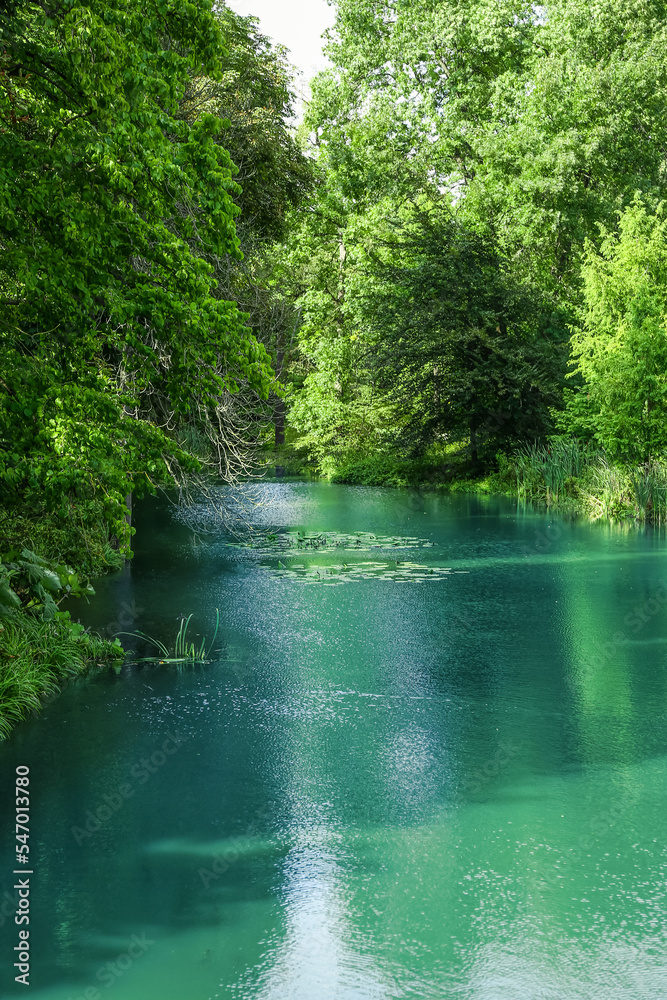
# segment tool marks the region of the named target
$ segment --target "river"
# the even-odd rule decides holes
[[[74,682],[0,746],[0,775],[4,822],[0,834],[0,995],[38,1000],[313,1000],[663,1000],[667,993],[667,728],[667,551],[664,531],[570,521],[499,498],[431,494],[282,481],[260,487],[261,506],[248,508],[256,532],[251,546],[200,530],[215,523],[205,504],[193,511],[189,525],[164,501],[139,503],[135,559],[126,572],[98,581],[91,605],[75,607],[85,623],[104,631],[142,632],[171,647],[184,615],[193,640],[214,645],[207,663],[140,662]],[[31,768],[30,988],[15,983],[13,778],[17,765]],[[149,641],[127,638],[140,659],[153,654]]]

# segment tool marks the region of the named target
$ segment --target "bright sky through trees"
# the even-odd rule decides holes
[[[327,63],[322,53],[322,33],[334,23],[334,9],[323,0],[229,0],[229,7],[243,15],[253,15],[259,18],[262,31],[276,41],[290,48],[290,60],[303,72],[306,82]]]

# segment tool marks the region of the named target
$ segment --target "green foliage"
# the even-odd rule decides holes
[[[279,380],[289,360],[298,314],[274,269],[273,250],[276,241],[286,238],[288,213],[300,204],[312,186],[312,164],[299,147],[290,124],[294,95],[292,91],[293,68],[287,63],[286,50],[274,44],[259,31],[256,18],[240,16],[224,6],[218,6],[215,13],[228,49],[218,79],[196,73],[188,82],[177,115],[192,126],[207,115],[214,115],[220,128],[214,139],[231,154],[236,186],[231,192],[237,209],[236,228],[242,255],[220,255],[215,248],[199,237],[189,240],[192,251],[212,266],[218,298],[235,300],[256,340],[267,350]],[[282,391],[275,382],[268,402],[246,381],[237,395],[226,398],[225,423],[233,429],[226,437],[228,451],[234,451],[234,439],[242,443],[240,450],[250,453],[274,415],[279,438],[284,432]]]
[[[572,342],[575,373],[584,381],[581,391],[571,397],[566,421],[571,425],[588,424],[596,440],[615,458],[641,464],[650,463],[667,450],[667,223],[661,203],[653,214],[639,197],[621,214],[618,234],[602,230],[603,239],[599,251],[588,242],[583,270],[585,302],[580,329],[575,332]]]
[[[124,559],[117,549],[112,547],[109,528],[104,518],[104,507],[98,496],[86,501],[79,497],[67,499],[60,508],[50,509],[42,502],[37,501],[31,505],[16,506],[9,512],[0,510],[0,553],[27,547],[54,565],[75,565],[81,577],[87,579],[122,567]]]
[[[598,517],[657,522],[667,520],[667,461],[656,461],[641,467],[621,465],[611,460],[607,453],[591,443],[561,436],[553,438],[545,444],[525,444],[510,455],[502,457],[499,473],[491,484],[497,492],[512,481],[513,489],[521,498],[551,505],[564,506]]]
[[[0,618],[20,607],[35,614],[44,621],[53,620],[57,613],[57,602],[67,596],[86,597],[95,593],[91,585],[87,583],[71,567],[64,565],[55,565],[26,548],[19,551],[13,550],[3,555],[0,561]]]
[[[550,0],[540,6],[518,0],[474,0],[463,5],[457,0],[336,0],[337,21],[329,53],[336,69],[322,80],[322,96],[315,90],[317,113],[311,126],[321,128],[320,142],[334,144],[351,193],[372,160],[374,190],[445,190],[458,201],[461,213],[487,228],[514,257],[517,272],[529,276],[564,307],[577,292],[580,254],[585,237],[596,238],[599,221],[611,224],[618,205],[629,202],[635,189],[660,189],[663,185],[663,151],[667,136],[666,9],[663,0],[598,0],[592,5],[582,0]],[[339,95],[332,99],[337,82]]]
[[[358,343],[343,336],[335,339],[324,339],[302,345],[302,358],[306,358],[309,370],[299,391],[292,391],[288,397],[290,425],[299,433],[297,448],[306,449],[324,475],[329,475],[352,455],[356,457],[373,455],[380,449],[387,449],[397,418],[391,407],[374,396],[365,373]]]
[[[215,141],[221,122],[208,112],[188,123],[177,110],[193,73],[218,78],[226,52],[208,0],[176,5],[157,0],[138,6],[122,0],[67,0],[56,9],[44,4],[21,5],[0,15],[0,120],[0,240],[4,248],[0,265],[0,391],[4,397],[0,425],[0,500],[5,506],[42,501],[63,511],[69,501],[102,502],[104,518],[126,551],[129,543],[124,507],[125,495],[197,470],[201,463],[177,444],[173,433],[179,426],[220,427],[215,418],[226,397],[243,385],[266,397],[272,378],[267,355],[247,328],[235,304],[219,297],[211,263],[192,251],[192,242],[204,242],[209,254],[239,256],[232,196],[237,190],[228,153]]]
[[[310,187],[311,175],[310,163],[300,149],[289,125],[294,97],[292,86],[293,70],[287,60],[287,51],[259,32],[257,18],[240,16],[225,6],[218,6],[215,13],[227,50],[217,78],[196,74],[188,81],[179,109],[179,117],[191,125],[212,114],[218,121],[219,132],[215,139],[229,152],[237,186],[231,193],[240,211],[235,224],[244,253],[258,242],[284,238],[286,217],[290,208],[299,204]]]
[[[488,237],[461,224],[449,210],[427,201],[422,206],[406,203],[397,209],[388,199],[359,219],[348,220],[345,230],[321,232],[323,265],[335,253],[338,265],[316,276],[323,288],[312,288],[301,297],[304,321],[300,333],[303,378],[290,395],[290,422],[301,435],[299,444],[308,450],[326,475],[348,462],[378,454],[409,459],[420,455],[435,443],[469,438],[472,463],[493,462],[499,446],[522,437],[546,434],[551,424],[550,407],[557,405],[565,358],[546,330],[549,320],[527,290],[512,278],[507,262]],[[314,254],[304,263],[304,282],[312,273]]]
[[[84,672],[93,664],[103,663],[117,664],[124,654],[119,642],[108,642],[87,631],[80,624],[72,622],[68,613],[58,612],[52,620],[42,622],[30,614],[14,613],[4,616],[0,621],[0,739],[5,739],[15,724],[41,708],[43,699],[56,693],[63,681]]]
[[[639,190],[647,207],[664,198],[667,133],[667,9],[663,1],[558,0],[537,6],[517,0],[475,0],[462,6],[457,0],[335,0],[337,18],[328,49],[333,66],[315,80],[304,127],[317,163],[317,184],[307,212],[297,215],[281,266],[302,317],[298,355],[291,364],[290,418],[299,442],[325,473],[374,456],[401,461],[419,454],[434,442],[469,438],[472,466],[494,467],[498,451],[512,451],[520,441],[542,441],[554,428],[606,447],[612,457],[643,463],[664,450],[662,314],[662,251],[631,203]],[[564,394],[568,335],[579,324],[584,332],[573,339],[577,377]],[[628,253],[613,248],[617,218],[627,208],[621,228]],[[602,285],[624,296],[621,317]]]
[[[349,461],[338,467],[330,477],[332,483],[345,483],[355,485],[404,487],[414,480],[414,463],[402,462],[388,456],[372,456],[365,459],[360,459]]]
[[[532,443],[521,446],[513,453],[513,465],[516,476],[517,487],[520,495],[534,497],[539,496],[547,502],[556,501],[574,479],[580,477],[586,468],[601,458],[600,451],[573,438],[555,437],[545,444]]]
[[[631,518],[637,521],[664,522],[667,518],[667,463],[660,461],[639,469],[619,466],[602,457],[591,466],[589,473],[581,484],[581,496],[587,510],[592,516],[618,519]]]
[[[461,224],[449,211],[434,208],[405,210],[402,218],[387,220],[386,235],[377,234],[369,248],[364,278],[350,307],[361,328],[367,344],[367,366],[377,390],[403,415],[394,441],[418,455],[436,440],[457,441],[469,436],[473,466],[481,460],[490,462],[501,445],[524,437],[544,435],[550,428],[549,406],[557,404],[562,356],[540,335],[543,322],[538,303],[512,278],[507,262],[489,239]]]

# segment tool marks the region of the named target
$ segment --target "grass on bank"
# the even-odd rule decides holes
[[[552,506],[573,508],[595,518],[626,519],[660,523],[667,519],[667,461],[661,458],[639,466],[630,466],[615,462],[602,450],[569,438],[555,438],[544,444],[527,445],[500,462],[499,480],[514,479],[516,493],[522,498]]]
[[[591,517],[648,522],[667,521],[667,459],[659,458],[641,466],[630,466],[615,462],[600,447],[560,435],[541,443],[524,444],[507,455],[497,455],[497,469],[482,476],[472,476],[469,469],[465,442],[434,448],[421,459],[407,459],[386,455],[354,457],[339,465],[329,476],[330,482],[357,485],[443,489],[452,492],[477,492],[511,495],[542,505],[577,511]]]
[[[423,457],[415,459],[400,458],[384,454],[351,458],[337,467],[329,476],[330,482],[356,485],[406,487],[443,485],[465,477],[467,462],[466,447],[465,443],[438,444],[430,448]]]
[[[40,621],[24,611],[17,611],[0,618],[0,739],[5,739],[16,724],[27,717],[31,712],[39,711],[45,699],[58,692],[63,682],[83,673],[92,666],[110,664],[120,661],[124,654],[119,643],[104,640],[70,620],[69,613],[61,612],[52,621]]]
[[[17,505],[11,509],[0,509],[0,739],[4,739],[18,722],[40,708],[46,698],[56,693],[67,679],[82,674],[93,665],[120,662],[124,654],[120,643],[105,641],[71,620],[69,613],[58,611],[58,604],[66,597],[86,597],[95,593],[88,583],[89,577],[121,567],[125,559],[112,542],[98,503],[72,504],[65,511],[53,512],[42,508]]]

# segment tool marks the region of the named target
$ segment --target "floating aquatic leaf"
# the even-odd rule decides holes
[[[394,561],[363,561],[339,564],[313,563],[309,564],[291,563],[287,566],[278,559],[277,564],[265,564],[259,566],[276,579],[291,580],[312,585],[337,586],[362,580],[388,580],[394,582],[420,582],[442,580],[452,572],[449,567],[430,567],[424,564]]]
[[[338,550],[360,552],[389,548],[409,548],[432,547],[433,543],[415,536],[384,536],[369,532],[344,533],[340,532],[286,532],[269,531],[255,534],[246,541],[231,541],[226,544],[228,548],[245,548],[260,553],[270,554],[274,552],[286,553],[293,550],[306,552],[310,551],[325,552]]]

